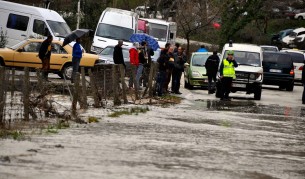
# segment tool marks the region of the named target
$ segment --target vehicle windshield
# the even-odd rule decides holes
[[[117,26],[101,23],[98,26],[98,28],[96,34],[98,36],[106,38],[118,40],[129,41],[129,39],[134,32],[134,30],[129,28],[125,28],[123,27]]]
[[[168,26],[164,25],[157,24],[151,23],[149,23],[149,35],[153,36],[153,37],[157,38],[158,41],[164,41],[164,43],[167,39],[167,34]]]
[[[256,52],[239,51],[234,51],[234,57],[237,63],[240,65],[250,66],[261,67],[261,63],[260,54]],[[228,50],[226,51],[225,56],[226,58]]]
[[[71,30],[68,25],[64,22],[53,21],[47,20],[47,22],[50,27],[52,32],[53,32],[54,36],[59,37],[65,37],[72,32],[71,31]]]
[[[264,68],[277,68],[290,67],[292,66],[292,62],[291,58],[288,54],[272,53],[263,53],[263,64]]]
[[[10,47],[9,48],[13,50],[15,50],[20,49],[18,48],[27,42],[27,40],[24,40]]]
[[[192,66],[205,66],[205,63],[207,59],[210,55],[208,54],[194,54],[192,57]]]
[[[305,58],[304,60],[304,54],[298,53],[288,52],[291,57],[293,62],[296,63],[304,63]]]

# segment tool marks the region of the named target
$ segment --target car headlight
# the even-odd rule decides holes
[[[252,80],[255,80],[260,79],[262,74],[260,73],[254,73],[250,74],[249,78]]]
[[[100,54],[100,52],[104,49],[99,47],[93,46],[91,46],[91,51],[97,53],[95,54]]]
[[[196,71],[192,71],[192,76],[195,77],[200,77],[200,73]]]

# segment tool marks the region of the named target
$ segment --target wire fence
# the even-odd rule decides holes
[[[152,63],[150,69],[147,84],[145,90],[140,90],[136,88],[129,88],[129,78],[135,85],[135,66],[125,69],[123,65],[116,65],[108,64],[98,65],[87,71],[81,67],[81,73],[77,73],[74,84],[65,79],[51,79],[51,82],[44,82],[39,69],[31,73],[27,67],[22,71],[18,71],[13,68],[4,67],[0,67],[0,127],[11,123],[15,121],[44,120],[50,118],[61,118],[66,119],[79,120],[78,109],[99,108],[106,108],[121,104],[134,103],[145,98],[153,98],[156,84],[157,64]]]

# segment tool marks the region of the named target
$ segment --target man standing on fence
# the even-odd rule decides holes
[[[123,40],[119,40],[117,45],[114,48],[113,55],[113,59],[115,64],[123,64],[126,70],[126,66],[125,64],[122,50]]]
[[[48,78],[48,74],[50,67],[50,61],[52,46],[51,48],[53,37],[50,35],[49,35],[46,40],[45,39],[41,45],[39,52],[39,58],[41,59],[42,63],[42,77],[44,80],[49,82]]]

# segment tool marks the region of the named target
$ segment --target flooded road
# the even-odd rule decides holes
[[[261,101],[254,101],[252,96],[241,94],[231,94],[234,100],[222,102],[213,95],[208,95],[206,90],[195,89],[190,91],[182,89],[184,99],[181,104],[165,108],[149,106],[150,111],[144,114],[132,115],[125,115],[118,118],[107,117],[108,111],[101,109],[88,111],[82,115],[83,117],[93,115],[101,118],[99,123],[84,125],[76,125],[68,129],[60,130],[58,134],[32,135],[30,140],[19,141],[9,140],[0,140],[0,178],[123,178],[234,178],[252,178],[257,179],[266,178],[305,178],[305,106],[301,104],[301,97],[302,87],[297,85],[292,93],[271,88],[264,88]]]

